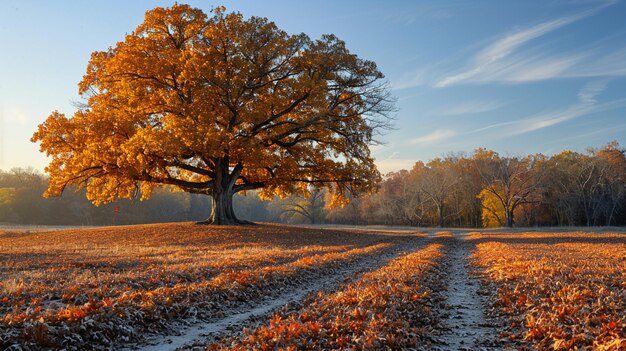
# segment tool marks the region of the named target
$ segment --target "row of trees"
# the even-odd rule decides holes
[[[626,159],[624,151],[616,141],[600,149],[590,149],[584,153],[565,151],[549,157],[541,154],[518,157],[505,157],[491,150],[477,149],[472,155],[454,154],[432,160],[427,163],[417,162],[411,170],[403,170],[387,174],[378,192],[370,196],[352,198],[350,204],[342,208],[324,209],[324,198],[317,190],[313,190],[310,197],[290,199],[287,205],[292,204],[291,213],[296,214],[288,219],[314,223],[325,222],[348,224],[371,224],[454,227],[537,226],[597,226],[626,224]]]
[[[478,149],[472,155],[454,154],[432,160],[427,163],[417,162],[412,169],[389,173],[384,179],[377,193],[351,198],[347,206],[328,208],[334,197],[324,190],[309,187],[308,196],[294,195],[283,199],[276,197],[269,201],[261,201],[255,192],[248,192],[246,196],[238,195],[234,198],[234,207],[240,217],[255,221],[268,221],[298,223],[378,224],[393,225],[457,227],[522,226],[593,226],[626,224],[626,155],[616,141],[600,149],[591,149],[584,153],[565,151],[549,157],[540,154],[523,157],[506,157],[485,149]],[[87,200],[84,191],[65,191],[61,197],[41,198],[48,185],[48,178],[32,169],[15,169],[8,172],[0,172],[0,221],[28,224],[99,225],[202,220],[211,212],[210,199],[206,196],[158,189],[149,200],[119,200],[113,203],[96,207]]]
[[[45,198],[41,196],[48,186],[48,177],[32,169],[17,168],[4,172],[0,170],[0,222],[21,224],[50,225],[107,225],[196,220],[207,216],[210,210],[208,197],[178,192],[174,193],[163,189],[157,190],[149,201],[129,200],[119,200],[113,203],[97,207],[87,200],[85,190],[68,189],[59,197]]]
[[[523,157],[504,157],[490,150],[478,149],[472,155],[457,154],[435,159],[427,163],[417,162],[410,171],[404,170],[388,174],[378,193],[368,198],[361,199],[358,206],[361,221],[370,223],[457,227],[558,225],[563,226],[594,226],[624,224],[626,220],[626,157],[616,141],[600,149],[590,149],[584,153],[565,151],[550,157],[540,154]]]

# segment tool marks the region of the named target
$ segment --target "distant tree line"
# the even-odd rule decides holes
[[[478,149],[471,155],[453,154],[433,160],[427,163],[417,162],[410,171],[404,170],[387,174],[377,194],[356,200],[352,209],[329,212],[327,220],[344,223],[357,222],[371,224],[461,227],[526,226],[605,226],[626,224],[626,159],[624,151],[617,142],[612,142],[603,148],[591,149],[583,153],[567,151],[551,156],[539,154],[522,157],[507,157],[490,150]]]
[[[162,189],[157,191],[149,201],[131,200],[122,200],[109,204],[96,207],[88,201],[84,190],[76,192],[73,188],[69,188],[59,197],[43,198],[42,194],[47,189],[48,177],[32,169],[16,168],[6,172],[0,171],[0,222],[36,225],[81,225],[85,226],[144,223],[194,220],[208,216],[210,210],[209,201],[206,197],[182,193],[175,193]]]
[[[564,151],[556,155],[503,156],[491,150],[477,149],[471,154],[453,154],[434,159],[427,163],[416,162],[412,169],[388,173],[375,194],[350,198],[350,203],[342,207],[328,208],[333,196],[322,190],[310,188],[306,197],[298,196],[261,201],[254,192],[234,197],[234,205],[239,217],[255,221],[298,223],[373,224],[419,226],[464,227],[525,226],[605,226],[626,224],[626,155],[617,142],[611,142],[605,147],[582,152]],[[148,201],[122,200],[96,207],[87,200],[84,191],[66,190],[61,197],[45,199],[41,195],[47,187],[47,176],[30,169],[14,169],[6,172],[0,171],[0,222],[28,224],[77,225],[102,225],[204,220],[210,213],[210,200],[207,196],[171,191],[165,188],[157,190]]]

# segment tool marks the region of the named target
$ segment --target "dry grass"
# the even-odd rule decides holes
[[[178,318],[208,318],[240,300],[259,298],[279,285],[299,280],[303,275],[378,252],[401,241],[402,237],[373,234],[267,225],[244,227],[209,227],[184,223],[28,233],[5,233],[0,236],[0,332],[0,348],[4,349],[16,343],[38,347],[80,349],[88,344],[92,348],[134,339],[143,333],[167,328],[168,321]]]
[[[519,349],[558,350],[626,350],[626,235],[613,233],[599,234],[581,232],[565,233],[532,232],[528,233],[503,233],[483,234],[475,233],[467,238],[476,243],[475,263],[484,273],[483,278],[485,282],[496,288],[493,305],[508,325],[501,335],[515,343]]]
[[[365,274],[353,283],[349,283],[332,293],[319,293],[302,304],[303,308],[293,311],[287,309],[278,313],[265,324],[239,337],[208,346],[209,350],[357,350],[400,350],[427,344],[428,338],[433,336],[433,329],[436,324],[431,310],[433,294],[442,289],[441,280],[436,278],[441,273],[438,269],[438,264],[443,256],[441,244],[431,244],[419,250],[402,256],[379,269]]]

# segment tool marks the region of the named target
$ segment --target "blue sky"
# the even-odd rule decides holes
[[[189,3],[208,12],[211,7],[224,4],[230,11],[267,17],[289,33],[306,33],[314,39],[325,33],[333,33],[345,41],[349,49],[361,57],[375,61],[386,75],[398,100],[395,129],[382,138],[387,144],[373,148],[382,172],[411,167],[416,160],[428,160],[451,151],[469,152],[478,147],[487,147],[504,154],[557,153],[564,149],[584,151],[587,146],[599,147],[614,139],[626,147],[626,1],[340,1],[248,1],[193,1]],[[0,169],[30,166],[43,170],[48,161],[29,140],[36,127],[55,109],[70,115],[75,109],[72,102],[78,101],[77,86],[84,72],[91,52],[112,46],[141,22],[145,11],[155,6],[168,6],[170,1],[20,1],[2,0],[0,4]]]

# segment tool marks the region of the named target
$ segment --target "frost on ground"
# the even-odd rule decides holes
[[[512,235],[507,233],[478,233],[468,238],[477,244],[472,263],[482,272],[478,276],[482,281],[485,292],[489,294],[489,315],[502,321],[498,334],[513,348],[523,350],[589,350],[626,351],[626,235],[616,233],[560,232],[536,232]]]
[[[497,350],[502,349],[497,343],[498,330],[486,317],[484,306],[479,290],[479,281],[470,274],[469,257],[472,253],[473,245],[459,237],[459,236],[447,238],[446,264],[447,268],[447,289],[444,294],[445,299],[442,314],[444,328],[441,335],[437,338],[438,344],[435,350],[461,351],[466,350]]]
[[[379,268],[375,267],[361,275],[356,275],[336,290],[312,295],[298,304],[280,309],[276,314],[257,327],[249,329],[238,335],[220,340],[207,346],[208,350],[401,350],[431,350],[431,336],[436,332],[438,321],[433,313],[433,300],[439,300],[437,292],[442,291],[440,262],[443,257],[441,243],[437,240],[429,240],[425,245],[387,262]]]
[[[186,349],[191,349],[205,345],[220,339],[241,333],[245,329],[253,328],[268,319],[272,313],[282,308],[291,308],[298,305],[309,295],[322,291],[333,291],[344,282],[364,272],[379,268],[405,251],[410,251],[415,249],[423,243],[417,239],[415,242],[405,245],[394,246],[376,255],[370,255],[350,264],[345,265],[325,274],[316,276],[286,290],[273,293],[265,299],[258,301],[251,301],[244,306],[240,306],[225,312],[223,317],[181,328],[179,335],[159,335],[151,338],[141,345],[136,345],[126,350],[157,351],[164,351]]]
[[[23,350],[108,350],[112,349],[145,350],[201,349],[224,341],[236,346],[238,336],[254,334],[256,342],[264,338],[260,331],[283,332],[299,341],[303,338],[313,343],[332,335],[337,345],[409,345],[416,350],[496,350],[527,346],[543,350],[602,344],[609,350],[626,349],[626,321],[624,315],[626,237],[622,234],[556,233],[459,233],[429,231],[431,236],[403,231],[381,232],[312,229],[274,225],[234,228],[210,228],[188,224],[153,225],[27,233],[0,233],[0,349]],[[401,260],[401,253],[437,243],[437,259],[429,263]],[[582,333],[577,330],[591,324],[599,326]],[[360,340],[352,330],[353,326],[362,331]],[[541,316],[554,315],[548,320]]]
[[[377,257],[390,248],[405,245],[420,239],[413,235],[393,235],[299,228],[274,225],[214,228],[186,223],[180,223],[27,233],[0,233],[0,317],[0,349],[15,347],[25,350],[57,349],[74,350],[107,350],[140,342],[148,335],[178,333],[182,326],[231,315],[234,310],[264,299],[275,299],[296,287],[307,285],[370,256]]]

